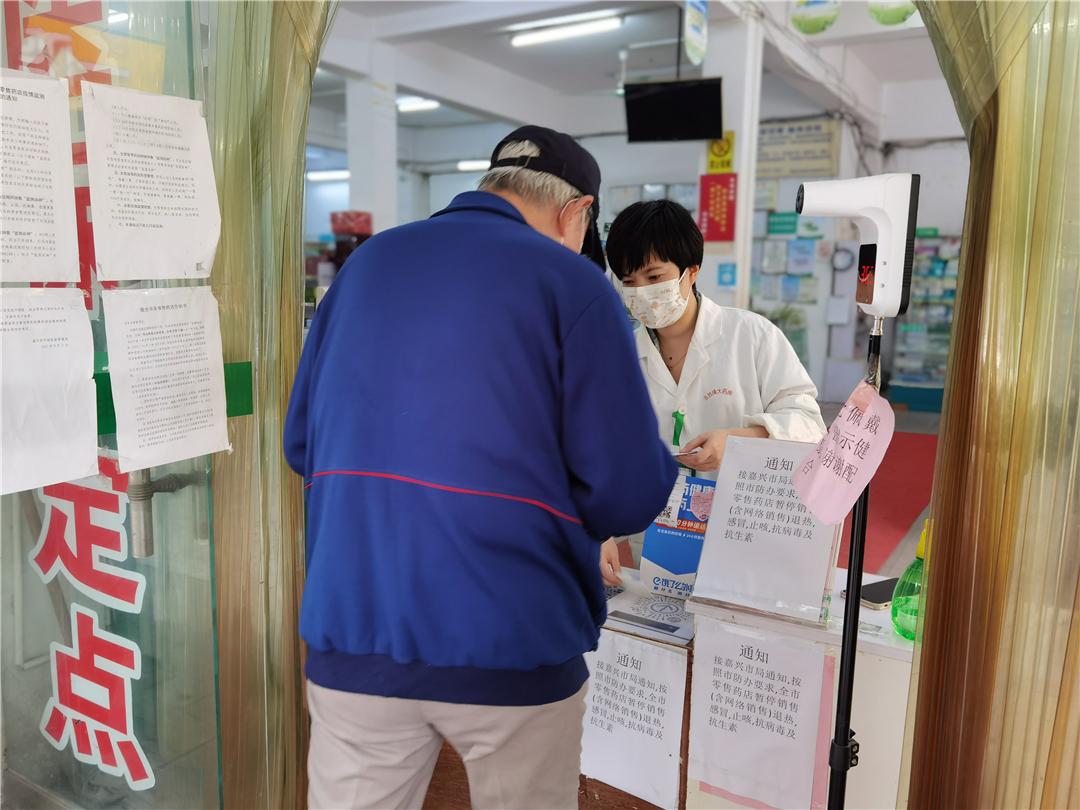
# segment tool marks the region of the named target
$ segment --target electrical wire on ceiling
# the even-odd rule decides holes
[[[915,150],[927,148],[938,145],[960,143],[967,145],[967,139],[962,136],[955,136],[951,137],[944,137],[924,139],[889,141],[884,142],[881,150],[884,158],[888,158],[896,151],[901,149],[906,150]]]
[[[845,110],[840,110],[834,114],[852,129],[859,167],[865,175],[870,175],[875,173],[867,161],[867,152],[874,151],[883,154],[880,146],[870,143],[864,134],[861,123],[856,116]]]

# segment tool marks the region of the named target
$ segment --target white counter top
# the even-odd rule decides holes
[[[735,606],[723,606],[699,601],[691,597],[687,602],[687,610],[696,615],[748,627],[774,631],[839,647],[841,643],[845,601],[840,594],[846,588],[847,570],[836,568],[829,619],[826,626],[816,626],[745,610]],[[859,651],[910,663],[912,659],[913,643],[897,634],[892,626],[890,610],[872,610],[862,605],[860,613]],[[864,573],[863,578],[864,584],[882,580],[880,576]]]

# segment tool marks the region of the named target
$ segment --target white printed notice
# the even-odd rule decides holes
[[[718,476],[712,511],[693,596],[728,603],[815,623],[826,622],[828,599],[837,548],[838,528],[818,521],[802,503],[793,486],[791,476],[813,445],[804,443],[735,437],[728,439]]]
[[[228,449],[224,373],[217,303],[209,287],[187,287],[166,289],[106,291],[102,293],[114,404],[116,413],[118,458],[121,472],[147,468]]]
[[[702,788],[741,805],[799,809],[821,806],[823,779],[815,780],[815,771],[827,766],[832,683],[825,680],[827,657],[823,646],[775,634],[753,631],[716,621],[699,621],[693,665],[688,776],[705,783]]]
[[[207,129],[200,102],[86,82],[82,83],[89,181],[93,203],[93,222],[98,277],[105,280],[201,278],[209,277],[218,241],[221,222]]]
[[[79,277],[68,81],[14,71],[4,70],[0,76],[0,282],[40,281],[59,282],[78,281]]]
[[[97,473],[97,426],[96,391],[93,376],[93,343],[90,323],[81,291],[74,289],[48,289],[0,288],[0,442],[0,491],[5,494],[83,478]]]
[[[585,654],[591,674],[582,742],[581,770],[584,775],[596,779],[663,808],[678,807],[680,775],[680,756],[688,659],[687,651],[602,630],[597,652]]]

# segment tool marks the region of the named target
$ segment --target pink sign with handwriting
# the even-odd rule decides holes
[[[895,417],[890,405],[874,388],[864,382],[853,391],[825,436],[796,470],[792,480],[801,501],[821,523],[832,525],[843,521],[878,468],[891,441],[895,427]]]

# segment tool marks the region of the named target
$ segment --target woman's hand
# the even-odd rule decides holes
[[[768,438],[768,432],[762,427],[756,426],[751,428],[739,429],[723,429],[711,431],[700,435],[683,448],[684,453],[675,457],[680,464],[696,471],[709,472],[718,470],[721,464],[726,444],[727,438],[731,436],[758,438]],[[697,448],[698,452],[688,455]]]
[[[621,569],[618,547],[614,538],[610,538],[602,543],[600,554],[600,570],[605,584],[614,587],[622,587],[622,582],[620,577]]]

